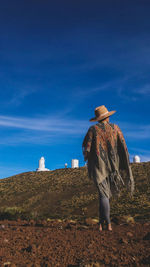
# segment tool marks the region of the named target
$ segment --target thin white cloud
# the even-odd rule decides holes
[[[30,144],[37,145],[35,144],[42,145],[52,145],[58,143],[60,140],[56,134],[54,135],[50,135],[52,134],[47,135],[42,132],[38,132],[38,134],[34,131],[28,132],[24,131],[26,132],[17,133],[6,136],[1,137],[0,140],[0,145],[13,146],[19,145],[22,144]]]
[[[7,104],[11,105],[15,105],[17,106],[21,104],[22,104],[23,100],[27,97],[35,92],[35,89],[31,88],[22,88],[19,90],[15,91],[14,95],[12,96],[10,100],[8,100]]]
[[[122,78],[114,79],[116,80],[111,80],[107,82],[104,82],[104,83],[94,87],[88,88],[84,89],[79,87],[80,88],[75,88],[72,92],[72,97],[75,98],[75,97],[79,99],[80,99],[80,101],[86,97],[90,97],[94,95],[92,94],[96,94],[102,91],[106,91],[110,90],[118,92],[120,85],[121,85],[127,81],[130,77],[129,75]]]
[[[77,120],[67,119],[63,119],[56,117],[52,117],[28,118],[10,117],[6,116],[0,116],[0,126],[3,127],[8,127],[15,128],[32,130],[39,131],[51,132],[52,133],[77,134],[82,132],[84,128],[88,126],[88,122],[86,121]]]
[[[150,154],[148,155],[141,155],[141,162],[149,162],[150,160]]]
[[[150,84],[146,84],[146,85],[142,87],[135,91],[137,93],[140,95],[146,96],[150,96]]]
[[[53,116],[34,118],[27,118],[4,116],[0,116],[0,123],[1,131],[0,144],[7,145],[13,144],[12,145],[24,143],[41,144],[51,144],[59,142],[66,142],[66,139],[70,140],[74,138],[84,136],[86,132],[91,125],[88,121],[64,118],[53,117]],[[116,122],[122,130],[125,137],[128,141],[139,140],[143,140],[150,141],[150,124],[137,124],[122,122]],[[3,135],[3,130],[7,130],[7,135]],[[8,129],[8,128],[10,128],[10,133]]]

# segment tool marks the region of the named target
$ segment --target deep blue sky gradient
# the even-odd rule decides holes
[[[122,1],[109,0],[101,1],[83,1],[66,1],[12,0],[1,1],[0,16],[0,178],[26,171],[35,170],[38,166],[38,161],[41,156],[45,157],[47,169],[63,168],[66,161],[70,167],[72,158],[79,158],[81,167],[84,163],[81,148],[83,138],[90,125],[89,119],[94,116],[94,108],[104,104],[110,110],[117,110],[116,114],[111,117],[111,122],[117,123],[123,131],[128,146],[131,162],[134,155],[139,155],[142,161],[150,161],[150,77],[150,0]]]

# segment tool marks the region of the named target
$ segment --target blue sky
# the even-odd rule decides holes
[[[0,179],[17,173],[35,170],[38,166],[38,161],[41,156],[45,156],[46,167],[50,169],[63,168],[66,161],[71,167],[71,159],[76,158],[80,160],[80,166],[84,165],[81,146],[85,133],[91,125],[89,119],[94,116],[94,108],[104,104],[110,110],[116,110],[110,121],[118,124],[124,133],[130,156],[131,162],[134,155],[139,155],[142,161],[150,161],[150,70],[150,0],[122,1],[109,0],[101,1],[92,0],[69,1],[9,0],[1,1],[0,16]]]

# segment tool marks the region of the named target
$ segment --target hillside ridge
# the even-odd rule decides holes
[[[70,168],[58,169],[48,172],[27,172],[8,177],[0,180],[0,218],[2,219],[6,217],[11,218],[58,218],[66,218],[81,219],[89,217],[98,218],[98,198],[97,191],[92,181],[89,180],[86,166],[74,169]],[[146,162],[142,163],[132,163],[131,166],[135,182],[135,192],[132,199],[127,192],[122,192],[121,196],[117,199],[111,199],[111,217],[129,215],[134,217],[135,220],[146,220],[150,218],[149,210],[150,206],[150,162]]]

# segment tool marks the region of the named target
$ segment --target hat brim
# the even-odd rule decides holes
[[[89,121],[93,122],[98,121],[100,121],[114,114],[116,111],[111,111],[106,114],[106,115],[93,118],[92,117]]]

